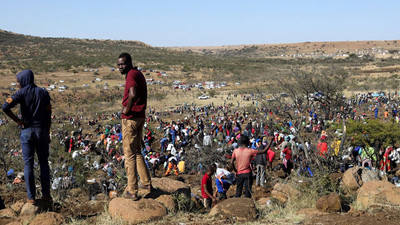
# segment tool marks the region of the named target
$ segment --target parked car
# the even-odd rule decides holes
[[[201,100],[209,99],[209,96],[205,95],[202,95],[197,98]]]

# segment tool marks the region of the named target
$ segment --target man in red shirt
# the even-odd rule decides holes
[[[138,184],[137,173],[139,175],[144,187],[151,191],[152,187],[149,172],[144,161],[143,155],[141,153],[141,143],[143,128],[145,120],[145,112],[147,104],[147,87],[144,75],[133,66],[131,56],[127,53],[122,53],[118,59],[118,67],[121,74],[125,75],[126,81],[122,104],[122,124],[123,144],[123,148],[125,159],[125,166],[127,173],[127,185],[125,197],[135,201],[141,198],[137,195],[138,191]]]
[[[215,173],[216,169],[216,167],[214,163],[207,168],[207,171],[204,175],[201,182],[201,192],[203,200],[204,207],[208,209],[210,209],[213,201],[214,203],[216,200],[217,199],[213,196],[212,181],[211,176]]]
[[[252,158],[258,154],[263,154],[267,152],[271,145],[274,138],[272,137],[267,147],[262,150],[257,150],[249,148],[248,147],[250,143],[248,136],[244,135],[241,135],[238,141],[239,148],[235,149],[232,156],[231,163],[231,167],[237,174],[237,187],[235,197],[240,197],[242,193],[243,187],[244,185],[245,189],[245,196],[251,199],[251,191],[253,178],[251,173],[250,162]],[[236,161],[236,168],[234,164],[235,159]]]

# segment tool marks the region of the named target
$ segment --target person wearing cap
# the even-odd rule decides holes
[[[44,200],[51,201],[52,199],[50,195],[50,172],[48,160],[49,154],[49,150],[51,119],[52,110],[51,109],[50,97],[48,91],[37,86],[34,82],[34,75],[32,71],[28,69],[21,72],[16,75],[18,85],[20,88],[16,93],[6,100],[2,107],[3,111],[22,128],[20,138],[24,164],[24,177],[26,182],[27,194],[27,203],[35,203],[36,193],[36,188],[34,176],[34,155],[37,154],[40,167],[40,175],[42,198]],[[20,103],[21,118],[17,117],[10,109]]]
[[[260,154],[256,155],[255,159],[256,171],[256,186],[258,186],[265,187],[265,183],[266,177],[265,178],[266,172],[267,158],[266,153],[262,153],[264,154]],[[261,143],[261,141],[262,140],[258,139],[255,141],[256,145],[256,150],[261,151],[262,151],[264,147]]]

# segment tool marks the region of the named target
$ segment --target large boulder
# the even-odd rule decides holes
[[[212,208],[209,214],[211,216],[219,216],[228,219],[236,218],[237,221],[251,221],[256,219],[256,208],[254,203],[252,199],[248,198],[230,198],[219,203]]]
[[[167,208],[168,212],[176,212],[177,208],[177,204],[175,202],[172,196],[170,195],[161,195],[161,196],[155,199],[157,201],[163,205],[163,206]]]
[[[362,186],[358,191],[356,203],[365,208],[371,206],[396,206],[400,206],[400,189],[394,185],[386,181],[370,181]]]
[[[288,184],[278,183],[276,184],[275,184],[272,191],[271,190],[271,195],[274,199],[275,198],[282,203],[285,203],[289,201],[298,197],[299,196],[299,192]]]
[[[54,224],[60,224],[64,223],[64,220],[61,214],[53,212],[45,212],[47,213],[40,214],[29,224],[32,225],[37,225]]]
[[[183,193],[189,197],[190,198],[191,191],[190,186],[180,181],[175,180],[168,178],[165,177],[161,178],[152,178],[151,180],[152,184],[155,189],[159,189],[166,194],[178,194]]]
[[[342,183],[343,181],[343,188],[346,192],[354,194],[361,186],[367,182],[375,180],[379,180],[378,176],[372,171],[366,168],[362,168],[357,166],[352,168],[351,168],[346,171],[343,176]]]
[[[133,201],[129,199],[121,198],[115,198],[110,201],[109,206],[109,213],[113,218],[117,217],[121,217],[125,221],[128,223],[135,224],[153,220],[159,219],[167,215],[167,211],[165,207],[155,200],[151,199],[145,199],[143,198],[137,201]]]
[[[336,193],[330,193],[330,194],[323,196],[317,200],[316,204],[316,208],[323,212],[329,212],[327,213],[334,212],[340,212],[341,210],[341,200],[338,194]]]

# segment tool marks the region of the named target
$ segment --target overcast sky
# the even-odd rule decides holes
[[[391,40],[400,39],[400,0],[337,0],[333,1],[313,0],[279,0],[271,1],[263,0],[163,0],[121,1],[90,0],[0,0],[0,29],[22,34],[44,37],[61,37],[124,40],[138,40],[154,46],[209,46],[251,44],[290,43],[310,41],[346,41],[369,40]]]

